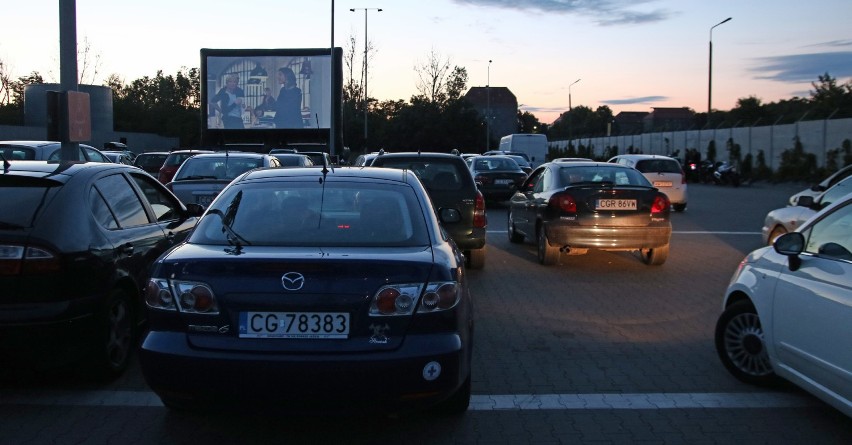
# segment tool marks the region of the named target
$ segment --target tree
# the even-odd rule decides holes
[[[832,78],[827,72],[823,75],[818,76],[818,82],[811,82],[814,89],[811,93],[811,101],[813,104],[813,110],[817,117],[822,117],[824,118],[841,110],[849,110],[852,106],[852,80],[842,85],[837,85],[837,80]]]
[[[414,67],[419,79],[417,83],[416,88],[420,95],[434,102],[442,102],[447,100],[445,86],[450,68],[450,62],[449,58],[444,58],[433,48],[427,57],[427,61]]]

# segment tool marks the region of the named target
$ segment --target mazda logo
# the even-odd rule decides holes
[[[305,279],[303,275],[297,272],[288,272],[283,275],[281,279],[281,283],[285,290],[291,291],[295,291],[299,290],[303,287],[305,283]]]

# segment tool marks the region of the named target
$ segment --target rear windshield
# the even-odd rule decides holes
[[[136,165],[143,168],[148,168],[159,167],[163,165],[167,155],[139,155],[135,161]]]
[[[515,171],[519,170],[519,164],[510,158],[501,158],[488,156],[486,157],[476,158],[474,161],[474,169],[477,171],[485,171],[508,170]]]
[[[182,166],[173,179],[175,181],[186,179],[233,179],[249,170],[256,168],[263,167],[263,159],[259,158],[242,158],[230,156],[232,157],[202,157],[190,159]]]
[[[348,183],[327,182],[323,185],[310,181],[282,181],[240,184],[225,190],[199,223],[190,238],[191,243],[219,245],[228,245],[238,242],[246,246],[305,246],[338,247],[395,246],[404,247],[429,245],[429,239],[423,212],[412,188],[407,185],[395,185],[354,182]]]
[[[61,183],[40,178],[33,178],[14,176],[0,175],[0,217],[0,230],[11,230],[31,227],[53,191],[59,189]]]
[[[640,173],[634,169],[603,165],[579,166],[567,164],[559,168],[559,181],[562,186],[578,185],[584,183],[595,183],[608,182],[616,185],[651,186],[648,180]]]
[[[11,146],[0,146],[0,152],[6,160],[35,160],[35,151],[32,149],[27,147]]]
[[[681,174],[681,169],[680,165],[676,160],[660,159],[650,159],[646,160],[641,160],[637,162],[636,169],[643,173],[647,173],[651,172],[656,173],[674,173]]]
[[[460,190],[469,185],[465,179],[470,176],[467,170],[462,163],[449,159],[427,159],[420,157],[407,159],[403,158],[382,158],[380,165],[373,165],[381,167],[410,170],[416,174],[426,188],[431,191],[450,190]]]

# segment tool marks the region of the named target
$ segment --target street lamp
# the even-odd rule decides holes
[[[369,10],[374,10],[378,12],[384,11],[380,8],[350,8],[350,12],[354,12],[357,10],[363,10],[365,19],[365,38],[364,61],[364,150],[367,151],[368,125],[368,94],[367,90],[368,76],[368,50],[367,29],[368,23],[367,19]]]
[[[568,90],[569,88],[569,111],[568,120],[569,140],[569,144],[573,143],[572,142],[572,116],[571,109],[572,111],[571,92],[571,88],[574,84],[579,83],[581,79],[578,78],[577,80],[570,84],[569,85]]]
[[[712,53],[713,49],[712,44],[712,32],[714,28],[723,24],[731,20],[733,18],[730,17],[718,23],[710,28],[709,47],[709,68],[708,81],[708,104],[707,119],[709,123],[712,108]]]
[[[490,148],[490,121],[491,117],[490,100],[490,67],[492,60],[488,60],[487,77],[487,83],[486,87],[487,103],[485,116],[486,124],[486,138],[485,151],[488,151]]]

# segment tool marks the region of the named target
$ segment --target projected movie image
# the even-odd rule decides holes
[[[262,55],[230,56],[209,55],[202,61],[206,70],[206,83],[203,87],[202,98],[207,108],[206,128],[213,130],[330,129],[331,55]]]

